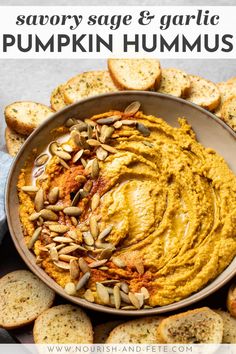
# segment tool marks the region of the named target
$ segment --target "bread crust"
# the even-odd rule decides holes
[[[5,107],[4,113],[6,122],[9,127],[16,132],[23,135],[30,135],[34,129],[38,127],[41,123],[42,117],[48,118],[53,112],[53,110],[47,106],[40,103],[35,102],[31,101],[17,101]],[[27,113],[27,119],[26,116],[26,111]],[[40,116],[39,114],[40,111]]]
[[[138,90],[142,91],[154,89],[157,90],[160,85],[161,81],[161,68],[159,60],[149,59],[150,60],[139,59],[108,59],[107,63],[110,74],[115,84],[119,89],[124,90]],[[121,70],[117,69],[117,64],[121,61],[124,63],[123,66],[127,65],[133,68],[140,65],[140,60],[144,63],[147,62],[151,63],[151,60],[153,61],[153,67],[149,79],[146,79],[146,83],[142,82],[144,81],[142,77],[145,71],[139,73],[140,69],[138,69],[136,73],[137,75],[137,82],[139,79],[139,86],[131,84],[131,80],[127,79],[128,75],[127,74],[125,80],[122,76]]]

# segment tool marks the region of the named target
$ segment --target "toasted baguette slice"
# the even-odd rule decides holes
[[[108,59],[108,68],[112,78],[117,86],[121,89],[128,90],[149,90],[154,88],[158,88],[161,80],[161,69],[159,60],[151,59]]]
[[[24,135],[28,135],[36,128],[47,118],[54,112],[48,107],[42,104],[34,102],[28,101],[21,101],[19,102],[15,102],[9,105],[5,109],[5,117],[7,125],[18,133]]]
[[[76,306],[68,305],[59,305],[51,308],[40,315],[35,322],[33,330],[33,334],[34,340],[36,344],[91,344],[93,341],[93,332],[91,322],[90,320],[83,310]]]
[[[217,109],[214,112],[217,116],[222,117],[222,107],[225,101],[232,97],[236,95],[236,80],[235,82],[231,81],[232,82],[222,82],[217,84],[217,86],[220,92],[221,98],[221,102]]]
[[[118,320],[116,321],[111,321],[97,325],[94,328],[94,343],[100,344],[105,343],[111,331],[117,326],[123,322]]]
[[[55,297],[55,293],[43,283],[43,282],[30,272],[26,270],[19,270],[10,273],[0,279],[0,327],[11,329],[23,326],[35,320],[40,314],[51,306]]]
[[[227,312],[219,310],[214,310],[216,313],[220,315],[223,321],[223,329],[224,327],[223,334],[223,338],[222,342],[225,343],[232,344],[236,344],[236,318],[234,318]]]
[[[5,132],[5,138],[7,150],[10,155],[14,157],[15,156],[16,156],[21,147],[25,141],[27,137],[23,135],[17,133],[10,128],[8,127],[6,127]]]
[[[229,79],[225,82],[232,84],[234,84],[235,86],[236,82],[236,77],[233,77]]]
[[[205,79],[198,76],[191,75],[189,76],[190,80],[190,91],[189,95],[186,99],[208,110],[212,111],[217,108],[220,103],[220,94],[219,90],[215,84],[210,81]]]
[[[175,343],[221,343],[223,335],[223,322],[222,318],[218,314],[206,307],[192,310],[176,315],[171,316],[163,320],[159,326],[157,332],[157,339],[162,343],[172,344]]]
[[[236,318],[236,282],[232,283],[228,291],[227,298],[227,308],[231,315],[232,316]]]
[[[168,68],[166,69],[162,69],[162,77],[160,86],[157,92],[169,94],[178,97],[183,97],[183,98],[187,97],[190,91],[190,80],[187,74],[183,71],[178,69],[172,68]]]
[[[116,344],[120,343],[125,344],[131,343],[138,344],[151,344],[158,343],[156,336],[157,329],[163,318],[159,317],[146,317],[138,319],[129,321],[125,323],[121,324],[113,329],[110,333],[105,343],[112,343]]]
[[[58,111],[66,107],[67,105],[64,99],[64,84],[62,84],[55,88],[51,94],[50,100],[51,106],[51,107],[54,111]]]
[[[90,72],[85,72],[76,76],[72,78],[65,84],[64,89],[64,99],[67,104],[71,104],[76,102],[81,99],[105,93],[119,91],[115,85],[112,80],[108,71],[92,71]]]
[[[221,117],[232,129],[236,131],[236,94],[235,96],[231,96],[230,98],[226,100],[222,106],[221,111]]]

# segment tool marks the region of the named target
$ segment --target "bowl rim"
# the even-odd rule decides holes
[[[21,243],[15,235],[15,231],[11,222],[10,211],[10,206],[8,202],[10,191],[10,186],[15,167],[17,165],[18,161],[29,142],[33,140],[36,135],[47,126],[48,122],[79,106],[84,103],[95,101],[104,97],[127,95],[138,96],[145,96],[160,97],[165,100],[171,100],[181,103],[201,112],[219,124],[231,134],[236,141],[236,132],[217,116],[203,108],[191,102],[184,99],[169,95],[150,91],[119,91],[117,92],[105,93],[80,100],[75,103],[65,107],[61,110],[54,113],[49,117],[36,129],[31,133],[22,146],[15,158],[10,168],[7,179],[5,189],[5,208],[9,231],[12,239],[17,251],[30,270],[46,284],[50,288],[62,297],[73,303],[89,310],[115,315],[126,316],[138,316],[157,315],[179,310],[185,307],[187,307],[205,298],[225,285],[236,273],[236,268],[231,270],[219,283],[212,286],[212,284],[217,278],[214,279],[202,289],[186,298],[168,305],[148,309],[132,310],[123,310],[89,302],[79,297],[74,297],[67,294],[62,287],[55,282],[47,273],[38,266],[30,261],[27,252],[31,252],[27,248],[24,243]],[[220,275],[224,274],[229,266],[229,264]]]

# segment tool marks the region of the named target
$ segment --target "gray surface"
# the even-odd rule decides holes
[[[101,69],[106,68],[106,60],[57,60],[0,60],[1,73],[0,94],[0,104],[2,115],[0,122],[0,151],[5,149],[4,135],[5,123],[3,114],[4,106],[16,100],[32,100],[44,103],[49,104],[50,93],[57,85],[65,81],[71,77],[83,71]],[[236,75],[235,60],[162,60],[161,63],[163,67],[171,66],[181,68],[190,73],[199,75],[208,78],[215,82],[222,81]]]

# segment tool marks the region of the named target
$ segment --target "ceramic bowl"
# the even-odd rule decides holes
[[[35,257],[26,247],[21,229],[21,224],[19,218],[19,205],[17,193],[17,182],[20,171],[26,160],[32,154],[32,150],[37,147],[38,151],[43,150],[51,140],[51,136],[49,132],[53,129],[63,125],[68,118],[75,116],[81,119],[89,117],[93,115],[116,109],[123,110],[127,105],[136,100],[141,102],[141,106],[144,113],[162,117],[165,120],[171,125],[178,126],[177,118],[185,116],[197,134],[197,138],[204,146],[214,148],[226,161],[236,175],[236,161],[235,157],[236,141],[236,133],[222,121],[213,114],[187,101],[170,96],[151,92],[141,92],[127,91],[101,95],[83,100],[64,109],[56,113],[47,120],[36,130],[32,133],[25,143],[15,159],[8,177],[5,203],[6,211],[9,228],[12,238],[19,253],[28,266],[42,281],[59,294],[66,299],[83,307],[98,311],[120,315],[150,315],[159,314],[179,309],[194,303],[216,291],[232,278],[236,273],[236,257],[226,269],[215,279],[201,290],[185,299],[166,306],[150,309],[134,310],[130,311],[124,310],[119,310],[101,305],[90,303],[80,298],[70,296],[35,263]]]

